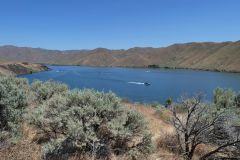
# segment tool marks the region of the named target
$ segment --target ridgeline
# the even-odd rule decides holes
[[[73,65],[96,66],[121,67],[142,67],[165,68],[182,68],[191,69],[210,70],[217,71],[236,72],[240,72],[240,41],[235,42],[227,42],[217,43],[211,42],[195,43],[175,44],[167,47],[157,48],[141,48],[137,47],[126,50],[111,50],[103,48],[99,48],[92,50],[50,50],[38,48],[21,47],[11,46],[4,46],[0,47],[0,59],[7,61],[18,61],[34,63],[40,63],[64,65]]]

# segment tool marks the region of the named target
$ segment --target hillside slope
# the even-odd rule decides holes
[[[69,65],[76,65],[99,66],[111,66],[134,67],[147,67],[150,65],[155,65],[160,67],[181,68],[202,69],[206,70],[210,70],[229,71],[240,72],[240,41],[235,42],[229,42],[217,43],[209,42],[199,43],[195,43],[175,44],[167,47],[159,48],[133,48],[126,50],[111,50],[102,48],[98,48],[93,50],[67,50],[63,51],[57,50],[49,50],[38,48],[19,47],[11,46],[4,46],[0,47],[0,60],[16,61],[20,61],[38,63],[58,64]]]
[[[39,64],[22,63],[16,62],[18,63],[14,62],[0,62],[0,75],[17,75],[26,74],[30,74],[34,72],[37,72],[44,71],[48,69],[46,66]]]

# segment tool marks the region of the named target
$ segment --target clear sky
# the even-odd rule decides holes
[[[0,0],[0,45],[4,45],[8,44],[20,46],[39,47],[53,49],[90,49],[100,47],[104,47],[112,49],[127,48],[138,46],[141,47],[161,47],[176,43],[207,41],[235,41],[240,40],[240,0]]]

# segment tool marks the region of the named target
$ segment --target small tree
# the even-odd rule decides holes
[[[229,122],[229,116],[225,110],[219,112],[215,110],[216,106],[214,105],[210,105],[202,103],[202,96],[199,95],[191,99],[183,99],[180,104],[183,107],[187,109],[186,113],[181,114],[177,114],[173,107],[172,113],[173,111],[173,117],[172,122],[174,127],[176,131],[176,135],[178,142],[178,144],[185,159],[191,160],[197,147],[201,144],[216,144],[218,147],[202,156],[200,159],[206,159],[215,154],[229,147],[234,148],[236,144],[240,143],[239,131],[235,130],[233,126]],[[222,129],[219,133],[219,126]]]

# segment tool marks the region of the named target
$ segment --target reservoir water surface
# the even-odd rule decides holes
[[[164,103],[167,98],[172,97],[175,101],[182,95],[186,94],[190,96],[199,92],[203,92],[206,96],[207,100],[212,100],[213,90],[218,87],[229,88],[236,91],[240,91],[240,73],[225,73],[221,72],[199,71],[193,70],[173,69],[175,70],[167,69],[129,68],[86,67],[74,66],[47,66],[52,70],[26,75],[19,76],[26,78],[31,82],[35,79],[38,79],[43,81],[50,80],[59,81],[68,84],[70,88],[80,88],[78,89],[89,88],[106,92],[111,91],[122,97],[134,102],[138,102],[149,103],[157,101],[157,102]],[[145,82],[148,82],[150,85],[146,87]]]

